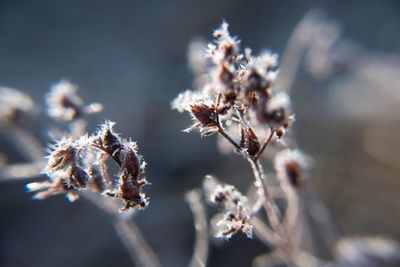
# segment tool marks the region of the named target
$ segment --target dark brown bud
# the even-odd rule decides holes
[[[245,149],[248,154],[252,156],[256,155],[259,152],[260,148],[260,144],[258,140],[258,138],[255,133],[251,127],[245,128],[247,127],[242,127],[241,134],[240,146],[244,149]]]
[[[52,171],[63,170],[74,164],[76,157],[77,150],[76,149],[73,145],[68,145],[70,146],[61,147],[55,150],[54,151],[51,155],[49,159],[48,168],[47,166],[48,171]]]
[[[140,160],[134,148],[129,148],[124,158],[121,168],[124,168],[127,172],[137,184],[137,179],[141,171]]]
[[[265,113],[265,117],[267,121],[277,124],[279,124],[283,122],[286,117],[285,113],[285,109],[283,108],[279,108],[275,109]]]
[[[301,167],[294,161],[290,161],[286,163],[285,168],[286,174],[288,178],[291,185],[296,188],[301,186],[303,182],[303,180],[301,172]]]
[[[215,124],[215,112],[214,108],[205,104],[196,104],[191,106],[191,112],[196,119],[200,122],[202,126],[211,126]]]
[[[87,172],[82,168],[79,166],[72,166],[70,176],[68,180],[68,184],[73,186],[75,188],[85,188],[89,180],[89,176]]]
[[[225,201],[226,199],[226,194],[223,192],[219,192],[215,195],[214,200],[217,203],[221,203]]]
[[[72,115],[71,114],[71,118],[72,120],[77,119],[83,114],[82,107],[83,109],[83,105],[81,103],[77,103],[77,101],[75,101],[67,95],[62,95],[64,96],[61,96],[59,104],[62,108],[70,110]]]
[[[276,135],[279,139],[282,138],[285,133],[285,128],[283,127],[281,127],[277,129],[275,133]]]
[[[99,146],[108,154],[119,164],[122,164],[122,155],[121,155],[123,148],[123,144],[122,144],[120,136],[112,131],[112,125],[110,124],[106,124],[103,128],[101,132],[97,141]]]

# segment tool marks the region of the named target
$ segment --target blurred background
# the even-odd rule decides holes
[[[190,124],[189,117],[170,110],[170,102],[180,92],[192,86],[193,76],[187,63],[187,45],[196,37],[211,38],[211,32],[225,19],[229,22],[231,32],[242,40],[242,47],[250,46],[256,53],[265,48],[281,54],[285,48],[291,33],[305,14],[312,8],[322,8],[342,31],[339,40],[343,40],[336,51],[351,51],[345,56],[350,62],[339,61],[330,75],[316,74],[307,62],[302,63],[292,89],[296,116],[295,137],[299,147],[314,158],[313,182],[321,199],[331,213],[340,232],[347,235],[381,235],[400,240],[400,62],[400,2],[395,0],[331,1],[242,0],[162,1],[108,1],[48,0],[36,1],[0,0],[0,85],[18,89],[31,95],[37,103],[44,104],[44,95],[52,84],[64,78],[80,86],[80,95],[88,102],[102,102],[106,110],[90,119],[90,132],[106,119],[116,121],[116,130],[139,142],[140,152],[148,163],[147,176],[152,185],[145,190],[151,198],[151,205],[136,217],[136,221],[148,241],[166,266],[185,266],[189,262],[193,248],[194,234],[192,215],[182,196],[186,191],[200,185],[204,176],[210,173],[245,190],[252,178],[247,162],[234,155],[222,155],[217,149],[215,137],[201,139],[198,134],[186,134],[181,131]],[[0,185],[0,266],[14,267],[19,266],[131,266],[130,259],[107,217],[84,200],[70,204],[61,195],[41,202],[33,201],[24,189],[25,182],[5,182]],[[212,247],[208,266],[250,266],[251,259],[265,251],[260,241],[247,239],[242,235],[236,235],[232,240]],[[22,158],[6,137],[1,134],[0,149],[10,162],[20,162]],[[45,130],[49,121],[44,114],[31,127],[44,144],[48,141]]]

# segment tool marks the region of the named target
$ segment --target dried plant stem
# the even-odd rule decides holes
[[[22,163],[12,164],[1,166],[0,167],[0,181],[19,181],[37,178],[37,177],[41,176],[41,172],[43,168],[44,164],[45,163],[39,162],[35,162],[33,163]]]
[[[140,231],[136,225],[132,220],[120,219],[114,219],[114,225],[116,230],[119,235],[132,259],[136,266],[147,267],[160,267],[161,265],[159,260],[148,244],[145,240]]]
[[[123,242],[133,262],[136,266],[151,267],[157,267],[161,266],[160,262],[157,257],[143,237],[140,231],[133,221],[128,219],[132,216],[123,216],[116,212],[118,209],[117,205],[112,205],[116,203],[108,201],[107,202],[97,195],[94,195],[87,192],[79,192],[79,195],[88,200],[104,212],[109,215],[119,236]],[[0,172],[0,180],[5,180],[10,179],[17,180],[24,180],[31,177],[37,177],[41,175],[40,171],[44,165],[44,161],[37,161],[44,158],[43,150],[38,139],[32,134],[26,130],[21,128],[13,128],[8,133],[14,135],[13,141],[20,146],[28,157],[34,161],[30,164],[18,164],[1,167]]]
[[[222,127],[223,126],[218,125],[218,129],[220,134],[236,148],[236,149],[240,151],[241,149],[241,147],[228,135]]]
[[[281,237],[271,230],[261,219],[256,216],[252,216],[250,220],[251,223],[254,227],[254,233],[257,238],[265,244],[268,248],[275,247],[279,246],[283,241]]]
[[[196,234],[196,238],[193,255],[190,263],[188,267],[202,267],[206,266],[208,257],[209,245],[208,231],[208,227],[205,208],[203,202],[201,198],[201,193],[197,190],[192,190],[186,194],[186,199],[191,209],[194,218]]]
[[[275,86],[275,90],[280,91],[289,91],[293,88],[293,83],[297,74],[304,52],[312,41],[315,35],[316,29],[316,25],[319,25],[323,18],[323,14],[318,10],[315,10],[307,15],[296,28],[290,37],[288,41],[286,49],[284,51],[281,66],[280,76],[282,78],[278,80]]]
[[[264,208],[267,214],[269,221],[271,225],[272,229],[281,235],[283,234],[283,230],[280,224],[280,212],[271,198],[268,192],[268,187],[265,182],[265,177],[264,172],[262,166],[258,161],[253,158],[249,158],[249,161],[251,164],[256,181],[256,185],[258,186],[259,190],[259,194],[264,196]]]
[[[118,234],[126,249],[129,254],[131,259],[135,266],[148,267],[159,267],[161,266],[160,262],[158,258],[146,241],[138,228],[131,218],[133,213],[127,216],[117,212],[118,207],[114,202],[106,201],[102,198],[89,192],[79,194],[83,197],[89,201],[97,207],[102,210],[111,218],[117,233]]]
[[[268,137],[259,151],[255,157],[254,156],[255,161],[257,161],[264,151],[268,145],[275,133],[275,131],[271,129],[270,128],[270,133]]]
[[[4,129],[6,133],[13,142],[17,145],[21,155],[25,157],[28,161],[37,162],[39,158],[41,160],[44,156],[44,152],[43,147],[39,140],[31,133],[26,130],[17,126],[13,127]]]
[[[273,136],[275,132],[271,130],[271,132],[269,136],[265,142],[259,154],[254,157],[247,157],[252,167],[254,176],[256,180],[256,186],[258,187],[260,196],[264,196],[264,209],[265,209],[272,228],[280,234],[283,234],[284,232],[280,224],[280,214],[279,210],[271,198],[268,191],[268,187],[266,184],[264,172],[262,166],[259,161],[258,158],[266,148]],[[220,134],[226,139],[236,148],[240,150],[240,146],[228,135],[220,125],[218,118],[217,120],[218,126]]]
[[[291,236],[291,232],[293,232],[295,228],[297,220],[299,217],[299,213],[300,209],[299,204],[299,198],[297,192],[288,184],[286,185],[282,185],[282,188],[286,195],[287,206],[285,212],[284,217],[282,220],[283,224],[286,228],[289,236]]]

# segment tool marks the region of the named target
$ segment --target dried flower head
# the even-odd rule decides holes
[[[23,119],[32,115],[33,114],[37,113],[36,107],[32,99],[27,95],[17,90],[9,88],[4,87],[0,87],[0,96],[1,94],[0,103],[0,124],[9,125],[13,125],[17,123],[21,123]]]
[[[86,106],[81,98],[77,95],[78,87],[68,81],[62,80],[56,84],[51,87],[49,92],[46,97],[47,107],[47,111],[50,117],[59,120],[69,121],[74,120],[81,117],[85,114],[98,112],[102,110],[102,105],[98,103],[94,103]]]
[[[45,173],[50,177],[48,181],[32,183],[27,185],[27,189],[36,193],[34,198],[43,199],[56,194],[66,193],[68,198],[72,201],[77,199],[79,191],[84,190],[91,190],[97,192],[103,193],[107,196],[122,200],[125,204],[121,210],[127,210],[137,206],[141,209],[146,207],[150,201],[142,191],[143,186],[148,184],[146,179],[143,175],[145,167],[145,163],[137,152],[137,147],[136,143],[126,140],[112,130],[115,123],[107,122],[101,126],[99,131],[95,134],[90,136],[85,135],[76,140],[64,137],[52,146],[45,169]],[[114,185],[110,180],[105,162],[109,158],[113,159],[120,167],[118,174],[118,178],[113,189],[106,189]]]
[[[188,90],[181,94],[172,102],[172,107],[180,112],[186,111],[190,114],[195,123],[185,131],[189,132],[196,128],[199,129],[202,136],[208,136],[219,132],[223,135],[234,132],[230,129],[239,126],[240,130],[238,136],[229,136],[231,142],[238,140],[240,144],[236,145],[236,149],[246,153],[250,156],[258,157],[258,152],[262,152],[259,137],[264,136],[266,132],[274,132],[280,139],[294,120],[294,116],[291,110],[290,99],[285,92],[275,92],[273,87],[278,77],[278,56],[270,51],[264,51],[258,56],[253,56],[251,50],[247,48],[242,51],[239,46],[240,40],[229,33],[227,23],[223,22],[221,26],[213,32],[214,40],[209,45],[204,57],[210,61],[202,63],[203,71],[195,71],[200,77],[195,77],[202,82],[197,84],[197,90],[192,91]],[[199,56],[199,51],[196,55],[197,61]]]
[[[218,238],[222,238],[229,239],[236,233],[240,231],[244,233],[247,237],[252,238],[253,232],[253,227],[249,222],[251,215],[251,213],[247,203],[247,198],[240,193],[234,186],[221,183],[215,178],[213,176],[208,175],[204,178],[203,187],[208,200],[222,209],[222,214],[219,215],[215,225],[215,236]]]
[[[121,210],[127,210],[130,208],[138,206],[141,210],[147,207],[149,202],[149,198],[142,192],[142,187],[148,183],[145,177],[142,177],[145,167],[146,163],[142,160],[141,156],[137,154],[137,148],[136,143],[132,142],[125,142],[124,147],[122,151],[123,159],[118,176],[119,176],[118,184],[117,188],[111,191],[107,191],[106,194],[107,196],[114,197],[122,199],[125,203],[125,206]]]
[[[277,174],[278,179],[282,182],[291,184],[293,187],[297,188],[302,186],[304,182],[307,177],[307,173],[310,160],[302,153],[298,150],[293,150],[285,149],[277,153],[275,157],[274,164]]]

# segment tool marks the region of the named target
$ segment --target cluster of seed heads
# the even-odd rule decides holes
[[[251,212],[248,208],[247,197],[243,196],[233,185],[224,184],[220,182],[215,178],[213,176],[207,175],[204,180],[203,187],[208,201],[222,210],[221,212],[214,217],[217,218],[215,226],[215,237],[229,239],[236,233],[240,231],[250,238],[253,236],[253,226],[249,223]]]
[[[278,137],[282,137],[295,118],[291,111],[290,98],[285,92],[274,92],[273,87],[278,75],[278,55],[265,51],[258,56],[253,56],[251,50],[247,48],[242,53],[239,47],[240,42],[236,37],[232,37],[228,31],[228,25],[225,21],[214,33],[214,41],[210,43],[204,55],[204,69],[198,78],[197,89],[192,91],[188,90],[180,94],[173,102],[172,106],[180,112],[187,111],[192,117],[195,123],[185,131],[189,132],[198,127],[203,136],[210,136],[223,130],[230,133],[239,128],[236,139],[240,141],[240,150],[253,156],[257,154],[261,148],[259,135],[263,136],[265,131],[273,131]]]
[[[97,103],[85,105],[83,101],[77,94],[78,87],[67,81],[61,81],[51,87],[46,99],[48,115],[54,119],[69,122],[72,129],[70,133],[63,136],[51,146],[44,171],[49,180],[31,183],[27,185],[28,190],[35,192],[35,199],[44,199],[52,195],[65,194],[71,202],[78,198],[81,191],[88,190],[100,193],[106,196],[122,200],[124,204],[121,210],[127,210],[134,207],[144,208],[149,204],[149,199],[142,191],[142,187],[149,183],[143,175],[146,163],[138,153],[136,143],[124,138],[119,134],[115,132],[113,127],[115,123],[108,121],[101,125],[96,133],[89,135],[82,132],[84,115],[100,111],[103,107]],[[111,180],[107,165],[108,160],[114,161],[119,167],[116,181]]]
[[[267,145],[272,139],[278,141],[283,139],[289,127],[294,121],[289,95],[285,92],[274,90],[274,85],[278,77],[278,56],[268,51],[263,52],[257,56],[253,56],[251,50],[247,48],[242,51],[239,46],[241,40],[230,35],[227,22],[223,23],[213,34],[214,40],[205,48],[198,44],[192,46],[190,52],[191,60],[196,76],[196,89],[183,92],[172,102],[172,107],[180,112],[188,112],[194,121],[193,125],[184,131],[189,132],[197,128],[203,136],[210,136],[219,133],[241,154],[251,162],[259,176],[256,181],[259,189],[258,195],[260,199],[266,197],[267,193],[262,193],[268,188],[263,188],[264,178],[258,160]],[[205,190],[208,194],[208,199],[223,210],[223,214],[216,224],[216,236],[228,239],[234,234],[240,231],[251,237],[253,233],[253,226],[249,223],[254,211],[248,203],[247,198],[232,186],[220,184],[215,178],[205,177]],[[297,188],[302,186],[306,177],[307,161],[302,153],[297,150],[286,149],[276,153],[274,163],[278,182],[283,184],[282,188],[292,187]],[[296,194],[293,190],[284,190],[289,194]]]
[[[29,190],[37,192],[34,198],[43,199],[58,194],[65,193],[71,201],[77,199],[81,190],[92,190],[102,193],[107,196],[117,198],[123,200],[125,204],[122,210],[127,210],[137,206],[142,209],[146,207],[148,203],[148,199],[142,191],[143,186],[147,184],[147,180],[143,175],[145,167],[145,163],[137,152],[137,147],[136,143],[123,138],[113,130],[114,123],[110,122],[106,122],[101,126],[99,131],[95,134],[90,136],[85,135],[75,141],[70,138],[63,138],[53,145],[49,154],[45,172],[49,178],[49,181],[32,183],[27,185]],[[109,158],[113,160],[119,165],[119,170],[117,175],[118,179],[114,184],[109,177],[106,162]]]
[[[85,135],[75,141],[70,138],[64,138],[60,140],[52,147],[49,155],[45,172],[49,178],[49,181],[32,183],[27,185],[29,190],[37,192],[34,198],[43,199],[56,194],[66,193],[68,198],[73,201],[78,197],[81,190],[93,190],[102,193],[107,196],[117,198],[123,200],[125,204],[122,210],[127,210],[134,207],[145,208],[148,203],[148,199],[142,191],[143,186],[147,184],[147,180],[143,175],[145,167],[145,163],[137,152],[137,147],[136,143],[123,138],[113,130],[114,123],[110,122],[106,122],[101,126],[99,131],[95,134],[90,136]],[[119,170],[117,175],[118,181],[114,184],[109,178],[106,162],[109,158],[113,160],[119,165]]]

